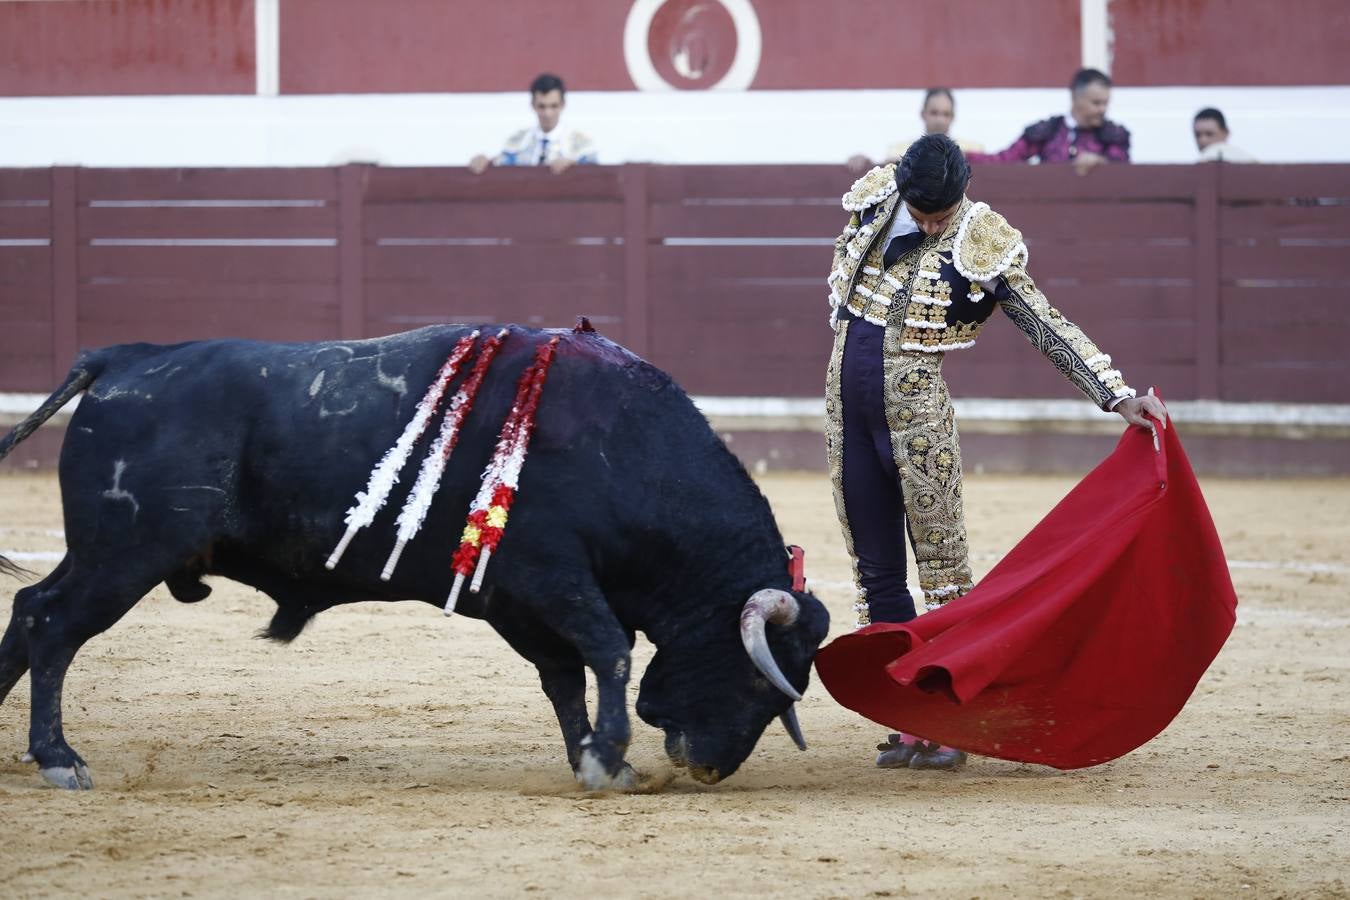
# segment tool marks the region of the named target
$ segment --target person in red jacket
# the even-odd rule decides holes
[[[1072,163],[1080,175],[1105,162],[1130,162],[1130,133],[1125,127],[1106,118],[1112,83],[1110,78],[1099,70],[1088,68],[1077,72],[1070,83],[1071,103],[1069,115],[1051,117],[1028,126],[1011,146],[995,154],[968,153],[967,158],[973,162],[1011,162]]]

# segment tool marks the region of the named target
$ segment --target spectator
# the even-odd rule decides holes
[[[924,124],[924,134],[949,134],[954,118],[954,97],[950,89],[943,87],[932,87],[927,90],[921,109],[921,119]],[[873,167],[875,163],[863,154],[856,154],[848,160],[847,166],[854,172],[861,173]],[[890,146],[883,163],[895,162],[902,157],[912,141],[896,142]],[[982,152],[984,145],[953,138],[962,151],[968,154]]]
[[[1069,116],[1055,116],[1033,124],[1007,149],[993,154],[967,154],[973,162],[1026,162],[1034,159],[1042,163],[1058,163],[1071,162],[1080,176],[1103,162],[1129,162],[1130,135],[1125,127],[1106,118],[1112,83],[1109,77],[1101,71],[1089,68],[1077,71],[1070,84],[1071,106]]]
[[[537,125],[514,133],[508,138],[502,151],[494,159],[481,154],[470,160],[469,167],[475,174],[481,174],[490,166],[533,166],[546,165],[555,173],[560,173],[578,163],[591,164],[598,162],[592,139],[559,123],[565,104],[565,85],[560,77],[546,72],[535,78],[530,88],[532,106],[537,116]]]
[[[1197,147],[1200,152],[1199,161],[1225,161],[1239,163],[1256,162],[1255,158],[1245,151],[1228,143],[1229,133],[1223,113],[1215,108],[1204,108],[1196,114],[1193,121],[1193,132]]]

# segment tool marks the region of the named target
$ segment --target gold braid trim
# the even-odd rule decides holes
[[[1111,358],[1102,352],[1084,332],[1052,306],[1027,273],[1024,260],[1019,259],[1001,276],[1011,295],[1001,303],[1004,311],[1042,354],[1092,401],[1105,411],[1113,399],[1135,396],[1135,391],[1126,384],[1120,372],[1111,367]]]
[[[856,596],[853,608],[858,617],[856,627],[861,628],[871,623],[866,593],[862,586],[852,537],[844,501],[842,480],[843,468],[843,412],[841,388],[842,359],[850,322],[846,320],[841,322],[836,335],[826,374],[825,407],[825,435],[827,459],[836,511],[840,524],[846,549],[852,565]]]

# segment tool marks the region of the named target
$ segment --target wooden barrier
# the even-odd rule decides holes
[[[823,285],[833,238],[845,220],[837,201],[851,177],[836,167],[580,167],[563,175],[509,168],[476,177],[461,169],[346,167],[333,169],[111,170],[65,168],[0,171],[0,391],[44,392],[61,379],[79,348],[139,340],[166,342],[225,335],[280,340],[359,338],[440,322],[512,321],[559,327],[586,313],[601,330],[670,371],[694,394],[808,396],[818,393],[829,341]],[[1119,360],[1132,383],[1161,385],[1171,398],[1350,403],[1350,320],[1339,310],[1350,281],[1350,166],[1236,166],[1112,167],[1082,178],[1061,167],[978,167],[970,193],[1005,213],[1027,236],[1033,274],[1049,298]],[[960,396],[1063,397],[1074,392],[1005,322],[993,322],[975,350],[949,361],[948,376]]]

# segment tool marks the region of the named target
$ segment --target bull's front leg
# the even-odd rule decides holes
[[[568,628],[566,637],[558,627],[556,608],[549,618],[541,618],[524,603],[513,598],[491,605],[486,616],[489,623],[515,650],[537,667],[543,690],[553,706],[565,743],[568,761],[578,781],[589,788],[630,786],[637,783],[636,773],[622,759],[622,749],[618,751],[619,765],[615,774],[610,774],[602,762],[597,768],[598,750],[614,742],[608,735],[603,743],[597,745],[587,711],[585,695],[585,667],[591,665],[589,657],[584,656],[573,635],[580,631],[591,634],[596,630],[590,625]],[[628,727],[622,683],[618,690],[623,746],[627,744]],[[622,641],[618,648],[627,660],[627,636],[620,630]],[[608,689],[602,687],[600,710],[604,710]],[[583,759],[589,760],[586,764],[589,775],[583,774]],[[582,640],[588,646],[595,642]]]
[[[580,739],[580,755],[573,767],[579,782],[589,790],[634,787],[637,781],[636,775],[624,759],[631,735],[627,706],[626,689],[631,670],[631,636],[619,623],[599,590],[579,590],[560,604],[553,604],[549,621],[553,630],[576,650],[584,663],[595,675],[597,686],[597,704],[593,730]],[[572,683],[571,691],[579,692],[582,686],[579,680]],[[573,709],[573,702],[582,702],[579,694],[576,700],[565,703],[564,709]],[[566,613],[559,616],[558,609],[565,609]],[[559,709],[559,701],[554,699],[555,709]],[[560,722],[565,717],[560,709]]]

